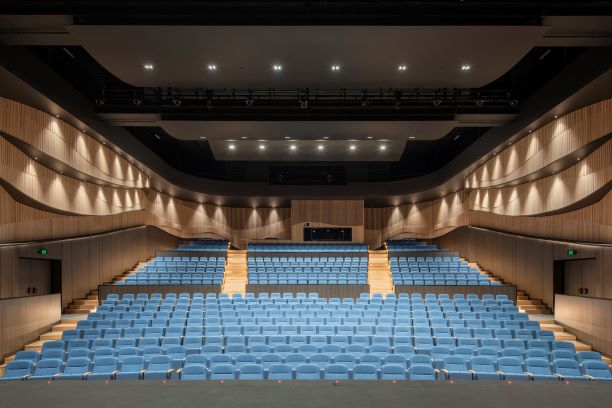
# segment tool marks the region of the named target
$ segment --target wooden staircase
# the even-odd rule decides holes
[[[225,268],[224,281],[222,288],[222,292],[230,295],[235,294],[240,294],[244,295],[246,291],[246,286],[248,281],[247,266],[247,250],[228,250],[227,264]]]
[[[385,294],[394,292],[394,288],[393,288],[387,249],[382,250],[373,250],[369,251],[368,274],[368,282],[370,286],[370,294],[379,293]]]
[[[528,294],[521,290],[517,290],[517,305],[520,310],[528,314],[542,314],[551,315],[552,311],[543,303],[541,299],[531,299]]]
[[[113,282],[106,282],[104,283],[112,284],[116,283],[118,281],[122,281],[126,280],[128,275],[135,273],[141,268],[147,265],[147,264],[155,259],[156,258],[152,257],[147,260],[138,262],[132,269],[128,270],[126,270],[123,274],[116,277],[111,281]]]
[[[543,303],[541,299],[532,299],[523,291],[517,289],[517,301],[516,303],[520,310],[528,314],[552,314],[551,310]],[[500,277],[493,275],[488,271],[482,269],[478,263],[473,262],[469,262],[462,257],[462,261],[468,262],[469,267],[476,268],[479,272],[488,276],[490,281],[497,281],[503,284],[507,284]]]
[[[63,312],[65,314],[86,314],[90,312],[95,311],[98,305],[98,290],[93,290],[85,297],[87,298],[74,299]]]
[[[556,339],[561,341],[565,341],[573,343],[577,351],[588,351],[593,350],[591,346],[582,342],[577,340],[576,336],[566,332],[564,327],[557,324],[550,308],[540,299],[531,299],[525,291],[517,289],[517,299],[516,303],[520,311],[524,312],[531,315],[545,315],[543,319],[535,316],[531,318],[539,320],[541,329],[553,331]],[[501,281],[502,285],[506,283],[502,279],[481,268],[477,263],[468,262],[469,266],[476,268],[482,273],[487,274],[491,280]],[[602,360],[612,368],[612,361],[609,357],[602,356]]]

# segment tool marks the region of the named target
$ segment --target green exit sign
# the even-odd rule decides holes
[[[571,249],[571,248],[567,250],[567,255],[569,256],[573,256],[577,254],[577,251],[575,249]]]
[[[40,249],[36,249],[38,250],[36,251],[38,255],[47,255],[47,249],[39,248]]]

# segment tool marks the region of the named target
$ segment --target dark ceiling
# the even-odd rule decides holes
[[[0,6],[0,21],[5,27],[0,34],[0,41],[31,54],[63,81],[65,89],[53,88],[58,95],[81,94],[105,125],[114,125],[118,135],[132,136],[125,151],[134,157],[154,155],[178,173],[210,180],[263,183],[270,185],[335,185],[357,183],[406,181],[433,189],[457,175],[497,146],[499,140],[516,136],[525,124],[520,115],[533,119],[545,112],[555,100],[562,99],[551,87],[555,78],[568,77],[569,68],[596,47],[606,47],[610,42],[610,28],[605,16],[612,15],[612,2],[600,1],[386,1],[222,1],[5,1]],[[482,86],[448,88],[434,84],[425,88],[387,87],[368,87],[372,81],[349,88],[331,87],[323,89],[305,86],[274,89],[265,86],[248,88],[212,87],[135,86],[121,80],[84,48],[66,27],[94,26],[161,26],[167,28],[190,25],[311,26],[396,26],[549,27],[547,34],[500,76]],[[189,140],[167,133],[162,126],[163,121],[214,121],[266,120],[271,121],[456,121],[456,128],[431,140],[406,140],[398,161],[312,160],[308,161],[216,160],[214,143],[204,140]],[[533,101],[537,94],[551,95],[550,100]],[[460,185],[460,181],[432,194],[439,194]],[[32,75],[25,66],[25,57],[22,67],[25,76]],[[166,177],[177,186],[180,178]],[[425,183],[426,175],[434,179],[434,183]],[[507,118],[494,124],[490,118]],[[499,41],[500,50],[507,45]]]

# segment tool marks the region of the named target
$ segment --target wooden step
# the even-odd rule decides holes
[[[63,332],[59,331],[51,331],[40,336],[40,340],[43,341],[60,340]]]
[[[65,330],[69,330],[76,329],[76,323],[62,323],[55,325],[52,327],[52,331],[57,332],[62,332]]]
[[[558,325],[554,324],[540,323],[540,326],[542,330],[547,330],[555,332],[563,332],[565,331],[564,328]]]
[[[42,347],[45,341],[39,341],[41,340],[27,344],[24,348],[24,350],[28,350],[41,351]]]

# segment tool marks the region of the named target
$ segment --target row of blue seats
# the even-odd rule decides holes
[[[267,278],[265,275],[261,277],[249,277],[248,284],[265,285],[368,285],[367,279],[359,279],[339,278],[335,279],[331,278],[323,279],[280,279]]]
[[[361,360],[322,358],[301,362],[290,360],[283,363],[275,359],[266,364],[259,364],[248,358],[239,364],[219,363],[210,367],[194,358],[182,368],[175,369],[170,355],[156,355],[147,362],[141,356],[132,356],[120,362],[116,357],[100,357],[92,361],[86,358],[73,358],[64,363],[60,360],[48,359],[35,363],[26,360],[12,361],[7,367],[3,380],[77,380],[166,379],[197,380],[334,380],[433,380],[437,379],[456,380],[612,380],[609,368],[600,361],[587,361],[581,366],[570,360],[555,360],[551,366],[544,359],[529,359],[524,362],[509,356],[496,360],[483,356],[475,356],[468,362],[449,356],[444,359],[441,371],[433,368],[432,361],[425,356],[414,356],[409,363],[391,359],[378,367],[369,360]]]
[[[60,348],[47,348],[40,352],[32,351],[22,351],[17,353],[15,360],[27,359],[35,362],[41,359],[53,358],[63,360],[75,357],[97,358],[103,356],[115,356],[121,361],[130,356],[142,356],[148,361],[152,356],[162,354],[171,355],[177,367],[181,367],[189,356],[196,355],[204,362],[208,362],[209,367],[218,362],[241,361],[247,359],[263,362],[269,361],[271,356],[276,356],[294,361],[303,361],[314,356],[326,355],[330,358],[358,359],[381,363],[392,359],[396,361],[410,359],[417,354],[431,357],[435,367],[440,368],[440,361],[451,355],[468,361],[474,356],[487,356],[496,360],[501,357],[513,357],[523,361],[530,358],[540,358],[549,361],[564,359],[576,361],[580,364],[593,360],[601,361],[601,354],[591,351],[578,353],[570,348],[562,348],[550,350],[539,347],[528,349],[513,347],[502,348],[494,345],[477,347],[467,346],[452,347],[436,346],[429,348],[418,348],[408,345],[400,345],[390,348],[383,345],[373,345],[369,347],[358,345],[341,346],[336,344],[310,345],[311,344],[293,345],[278,344],[273,346],[258,344],[247,347],[240,345],[201,344],[195,341],[190,341],[181,345],[174,342],[162,342],[161,346],[143,344],[136,347],[136,339],[120,339],[116,340],[100,339],[95,341],[90,348],[73,348],[67,351]]]
[[[453,280],[460,279],[473,279],[477,280],[482,279],[489,279],[486,275],[475,272],[466,273],[462,272],[434,273],[423,273],[415,272],[417,273],[407,272],[392,272],[392,278],[407,279],[449,279]]]
[[[321,299],[277,298],[279,299],[267,298],[263,299],[241,299],[237,300],[223,299],[181,299],[121,300],[117,301],[109,300],[102,301],[101,306],[139,306],[143,307],[154,306],[179,306],[183,309],[187,306],[201,306],[205,308],[220,307],[224,310],[261,310],[261,308],[272,310],[271,306],[285,307],[282,305],[289,305],[286,309],[305,310],[338,310],[372,310],[381,309],[394,311],[398,310],[416,311],[420,310],[463,311],[486,311],[486,307],[513,307],[513,302],[509,300],[489,300],[485,301],[475,300],[457,300],[445,299],[441,300],[419,299],[412,300],[408,299],[387,299],[380,301],[363,299],[339,298]]]
[[[223,273],[225,269],[224,266],[212,267],[200,267],[196,268],[190,267],[185,268],[159,267],[151,267],[147,266],[139,269],[136,273],[176,273],[180,274],[189,273],[216,273]]]
[[[184,346],[191,349],[199,349],[203,346],[212,345],[229,348],[238,345],[242,347],[233,351],[244,352],[262,346],[273,348],[281,346],[292,352],[300,352],[310,349],[313,353],[320,349],[324,352],[332,352],[325,347],[332,346],[337,347],[336,352],[345,352],[349,350],[362,353],[381,350],[386,354],[398,347],[410,346],[425,354],[435,347],[444,347],[450,350],[463,347],[472,349],[487,348],[494,349],[498,355],[504,349],[511,348],[523,351],[537,349],[546,352],[558,350],[566,350],[576,354],[572,343],[551,339],[546,335],[535,335],[541,339],[536,341],[532,336],[529,340],[516,338],[505,339],[486,337],[481,338],[459,337],[434,337],[430,335],[414,336],[368,336],[358,335],[347,338],[342,336],[306,335],[286,335],[216,336],[212,335],[202,336],[202,330],[197,333],[187,333],[184,337],[179,333],[173,333],[168,330],[168,335],[164,337],[165,332],[135,332],[133,336],[128,331],[115,333],[115,329],[107,329],[99,339],[88,330],[78,339],[49,342],[42,350],[54,349],[68,351],[80,348],[91,349],[102,347],[120,348],[131,347],[147,348],[152,347]],[[304,350],[301,346],[308,346]]]
[[[197,280],[206,279],[223,279],[223,273],[211,272],[213,273],[189,273],[167,274],[161,274],[153,272],[152,273],[144,272],[139,272],[135,274],[131,274],[127,276],[127,280],[155,279],[193,279]]]
[[[160,266],[193,266],[193,263],[204,263],[221,261],[223,263],[225,262],[226,256],[209,256],[211,257],[203,256],[199,257],[195,256],[189,257],[180,257],[158,256],[152,261],[148,264]],[[167,263],[174,263],[170,265]],[[180,265],[177,263],[181,263]]]
[[[451,257],[447,256],[441,257],[437,256],[433,257],[418,257],[394,256],[390,256],[389,259],[391,263],[398,262],[402,263],[403,262],[418,262],[416,263],[425,262],[437,262],[435,263],[444,262],[462,262],[460,257],[456,256]]]
[[[421,269],[425,270],[432,269],[474,270],[477,268],[470,267],[467,263],[459,262],[437,262],[433,261],[425,262],[394,262],[390,261],[390,265],[391,271],[405,271],[416,270],[417,272]]]
[[[498,281],[478,280],[400,280],[393,279],[393,284],[396,286],[498,286],[502,283]]]
[[[130,293],[122,295],[121,299],[215,299],[236,301],[240,300],[285,299],[319,299],[318,293],[298,293],[294,295],[293,293],[262,293],[256,294],[247,292],[244,296],[238,293],[230,295],[223,293],[219,294],[211,293],[195,293],[191,294],[187,293],[166,293],[165,295],[160,293],[153,293],[149,295],[145,293],[140,293],[136,294]],[[447,294],[423,294],[416,292],[411,294],[405,293],[400,294],[390,293],[385,294],[377,293],[370,295],[370,293],[361,293],[358,298],[344,298],[351,299],[356,303],[363,300],[377,301],[396,300],[403,300],[407,299],[416,300],[422,299],[429,300],[447,300],[452,298]],[[476,294],[453,294],[452,300],[508,300],[507,295],[500,295],[484,294],[480,296]],[[119,294],[109,293],[105,300],[120,300]],[[329,298],[330,300],[340,298]]]
[[[124,285],[137,285],[150,286],[171,285],[175,286],[186,285],[223,285],[223,279],[206,279],[198,280],[194,279],[188,280],[155,280],[143,279],[141,280],[129,280],[119,281],[115,282],[115,285],[123,286]]]
[[[307,273],[305,274],[313,273],[317,274],[326,273],[367,273],[367,267],[295,267],[253,267],[249,266],[247,270],[251,273],[255,272],[262,273]]]
[[[296,244],[286,243],[278,244],[256,243],[250,243],[247,248],[247,252],[367,252],[368,250],[368,246],[364,244]]]
[[[552,361],[556,359],[571,359],[582,363],[587,360],[601,360],[601,354],[591,351],[584,351],[577,353],[570,345],[558,343],[552,350],[545,347],[525,348],[525,343],[514,341],[508,342],[508,347],[497,339],[481,339],[477,345],[447,346],[438,345],[432,347],[416,348],[409,344],[399,344],[392,347],[376,344],[369,346],[358,344],[344,345],[323,343],[311,344],[305,343],[275,344],[255,343],[245,348],[244,345],[213,343],[208,344],[199,337],[185,337],[182,343],[175,338],[113,339],[96,339],[83,345],[83,340],[64,342],[65,348],[60,344],[52,343],[40,352],[29,350],[17,352],[15,359],[26,359],[34,361],[47,358],[58,358],[64,360],[71,357],[115,356],[121,359],[131,355],[142,355],[146,357],[157,354],[167,354],[176,355],[182,353],[183,357],[195,354],[209,357],[224,353],[230,356],[249,354],[259,359],[263,359],[270,354],[276,354],[285,357],[291,354],[300,354],[306,357],[316,354],[327,354],[333,357],[340,355],[351,355],[355,358],[369,354],[386,357],[396,355],[406,358],[416,354],[428,355],[437,362],[449,355],[459,356],[468,361],[473,355],[485,355],[491,357],[515,357],[522,360],[528,358],[542,358]]]

